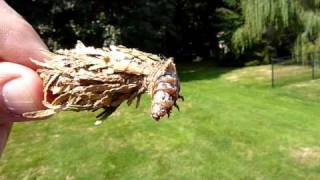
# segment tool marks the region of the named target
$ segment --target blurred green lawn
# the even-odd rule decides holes
[[[158,123],[149,118],[150,98],[145,96],[139,108],[127,107],[125,104],[104,123],[99,126],[93,126],[96,113],[79,113],[67,112],[61,113],[47,121],[15,124],[11,136],[0,163],[0,179],[137,179],[320,179],[320,81],[306,81],[279,87],[272,89],[269,85],[269,66],[263,66],[238,69],[218,69],[208,64],[197,64],[190,66],[180,66],[179,70],[182,83],[182,93],[185,98],[185,102],[180,102],[181,112],[174,110],[170,119],[164,119]]]

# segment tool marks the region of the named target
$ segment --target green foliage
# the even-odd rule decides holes
[[[118,1],[114,0],[106,1],[92,0],[94,1],[77,0],[56,0],[58,1],[42,0],[27,1],[19,0],[8,0],[8,3],[12,6],[28,20],[36,29],[51,49],[64,48],[69,48],[73,46],[78,39],[89,45],[99,46],[111,44],[123,44],[129,47],[134,47],[143,50],[169,56],[173,56],[184,61],[193,59],[198,56],[203,57],[209,57],[218,56],[218,42],[216,36],[218,30],[215,25],[217,19],[215,13],[216,8],[222,5],[221,1],[215,2],[204,0],[161,0],[157,1],[145,0],[129,1],[131,0]],[[230,0],[230,7],[233,3]]]
[[[119,41],[120,29],[111,23],[114,14],[108,12],[105,8],[105,3],[98,1],[88,1],[82,0],[76,1],[74,0],[70,1],[62,0],[52,1],[48,0],[38,1],[25,1],[19,0],[17,1],[8,1],[8,3],[26,18],[36,29],[51,49],[66,48],[73,47],[77,39],[79,39],[91,45],[98,45],[100,46],[104,44],[116,43]]]
[[[216,9],[216,15],[218,20],[215,24],[215,27],[221,31],[218,34],[218,40],[226,45],[230,51],[232,47],[231,42],[232,36],[235,30],[243,24],[243,19],[242,19],[239,6],[240,6],[240,1],[238,0],[224,0],[223,2],[224,4]]]
[[[227,65],[242,65],[251,60],[257,60],[259,64],[268,62],[269,57],[275,55],[287,55],[291,53],[306,57],[308,53],[318,51],[320,47],[320,16],[319,12],[320,0],[220,0],[216,1],[202,0],[161,0],[157,1],[147,0],[138,0],[134,1],[126,0],[121,1],[111,0],[107,1],[63,0],[52,1],[48,0],[36,0],[27,2],[22,0],[8,0],[8,3],[24,16],[36,29],[51,49],[66,48],[73,47],[78,38],[89,45],[100,46],[105,46],[109,44],[120,44],[167,56],[172,56],[179,60],[186,61],[194,59],[211,59],[220,64]]]
[[[166,44],[167,46],[168,37],[171,32],[174,33],[176,27],[173,20],[175,13],[175,0],[163,0],[159,1],[145,0],[138,0],[124,8],[125,10],[123,16],[123,18],[120,23],[121,32],[122,32],[121,36],[125,45],[132,47],[139,47],[146,50],[153,52],[160,52],[164,53],[167,52]]]
[[[315,51],[319,51],[320,45],[318,40],[320,33],[320,27],[319,0],[305,0],[307,1],[295,0],[291,1],[285,0],[241,0],[241,5],[242,11],[245,21],[242,27],[236,30],[233,36],[233,44],[240,52],[244,52],[249,47],[256,46],[256,44],[261,43],[278,48],[281,50],[285,49],[294,51],[295,54],[307,54]],[[282,54],[278,52],[277,54]]]
[[[290,26],[293,28],[298,27],[292,25],[298,22],[294,19],[292,19],[296,14],[295,7],[291,1],[281,0],[242,0],[241,3],[242,10],[245,21],[244,25],[235,32],[233,39],[234,44],[242,51],[247,47],[262,39],[264,34],[268,33],[270,30],[274,32],[269,34],[276,36],[275,31],[280,31]]]

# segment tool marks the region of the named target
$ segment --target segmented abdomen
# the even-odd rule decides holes
[[[176,103],[178,99],[178,98],[182,98],[179,94],[180,88],[179,81],[177,76],[175,72],[169,71],[170,72],[165,72],[165,74],[159,77],[156,81],[153,89],[152,96],[152,100],[151,115],[155,120],[159,120],[159,119],[167,114],[169,116],[173,106],[177,107],[179,109]]]

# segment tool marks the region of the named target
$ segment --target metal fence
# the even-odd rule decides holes
[[[271,58],[271,83],[272,87],[284,85],[301,81],[303,81],[320,78],[320,65],[319,61],[320,57],[320,53],[316,52],[318,53],[312,53],[302,56],[291,56],[285,57]]]

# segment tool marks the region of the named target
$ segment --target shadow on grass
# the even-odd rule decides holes
[[[232,68],[220,68],[222,67],[217,68],[215,64],[209,61],[203,61],[203,62],[183,63],[181,63],[177,64],[177,70],[179,75],[180,81],[185,82],[197,80],[207,80],[214,79],[219,77],[223,74],[228,72],[232,70]]]

